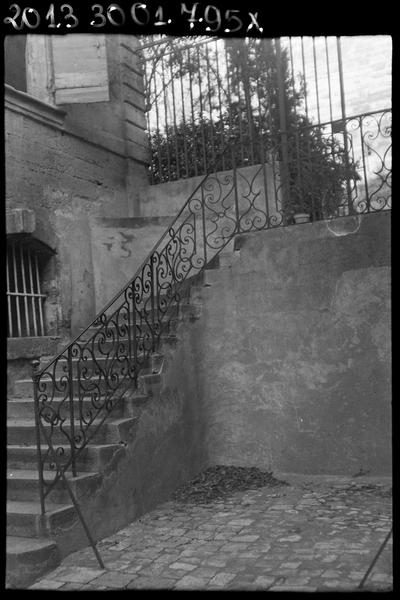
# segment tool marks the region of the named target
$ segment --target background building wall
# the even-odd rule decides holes
[[[138,203],[138,192],[146,183],[146,156],[144,122],[144,94],[134,49],[138,41],[132,36],[114,36],[106,37],[107,61],[110,100],[106,102],[67,104],[55,106],[21,90],[23,82],[8,80],[17,87],[5,85],[5,144],[6,210],[10,217],[16,209],[29,210],[36,226],[28,234],[46,244],[55,253],[50,259],[43,286],[47,295],[45,306],[47,338],[30,338],[12,339],[8,346],[8,369],[10,392],[15,379],[30,377],[30,360],[45,355],[50,355],[74,336],[94,318],[96,311],[93,258],[91,240],[91,219],[98,217],[128,218],[132,216]],[[45,65],[37,63],[32,66],[37,69],[44,69]],[[135,118],[137,123],[134,136],[131,131]],[[20,42],[24,36],[16,36]]]
[[[144,105],[143,92],[140,88],[135,71],[135,58],[123,36],[108,36],[107,41],[110,100],[89,105],[75,104],[52,107],[42,103],[33,97],[10,88],[6,89],[5,133],[6,141],[6,209],[23,208],[35,211],[36,229],[33,235],[48,244],[56,253],[55,262],[57,266],[54,284],[57,289],[60,311],[56,322],[47,324],[50,333],[74,334],[95,315],[93,265],[90,234],[90,218],[95,215],[111,217],[128,217],[134,214],[135,192],[145,179],[145,148],[139,147],[145,132],[138,128],[136,140],[131,143],[128,130],[132,115],[126,102],[127,96],[138,105]],[[129,53],[133,56],[130,61],[121,59],[121,53]],[[143,106],[140,110],[131,108],[142,115],[142,126],[144,122]]]
[[[389,35],[356,35],[340,37],[345,103],[345,113],[347,117],[362,113],[384,109],[391,106],[391,92],[392,78],[391,73],[392,41]],[[297,36],[292,38],[293,71],[289,69],[299,86],[300,74],[305,78],[308,114],[314,122],[325,122],[342,118],[342,112],[337,39],[333,36],[329,36],[326,42],[324,37]],[[286,49],[290,57],[290,46],[288,38],[282,38],[282,47]],[[314,49],[313,40],[315,44],[315,56]]]

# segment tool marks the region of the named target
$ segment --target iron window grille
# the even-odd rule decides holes
[[[7,288],[8,321],[7,332],[7,337],[36,337],[45,335],[45,328],[43,310],[43,304],[46,296],[41,289],[41,262],[40,253],[34,249],[19,242],[13,241],[7,243],[7,264],[6,268]]]

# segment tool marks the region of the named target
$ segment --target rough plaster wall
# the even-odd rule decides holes
[[[392,41],[389,35],[376,35],[374,36],[345,36],[341,38],[343,59],[344,83],[346,98],[346,110],[348,115],[377,110],[391,106],[391,92],[392,80],[391,75],[392,67],[391,63],[392,57]]]
[[[11,111],[6,111],[5,125],[6,141],[6,204],[8,208],[22,207],[33,209],[36,214],[37,230],[34,235],[56,250],[56,284],[59,290],[59,301],[62,308],[58,325],[59,332],[77,331],[86,324],[95,313],[94,300],[94,280],[90,239],[89,219],[92,215],[115,216],[124,216],[128,215],[125,186],[126,159],[69,135]]]
[[[240,257],[230,269],[211,272],[210,286],[204,288],[205,300],[203,318],[197,329],[197,362],[208,430],[207,443],[213,463],[252,465],[275,470],[309,473],[355,473],[360,469],[378,474],[389,473],[391,453],[390,424],[390,361],[389,214],[363,216],[358,223],[350,217],[331,226],[348,234],[336,236],[321,222],[243,236]]]
[[[204,179],[204,175],[200,176],[152,185],[148,185],[141,190],[140,216],[144,217],[165,216],[175,216]],[[258,194],[256,206],[265,207],[265,185],[267,189],[267,196],[269,200],[269,214],[271,216],[278,211],[275,199],[274,176],[271,166],[266,162],[264,171],[260,164],[238,168],[236,181],[239,201],[246,198],[248,194],[257,190]],[[219,194],[219,183],[227,194],[231,186],[227,183],[232,181],[232,170],[219,171],[217,178],[212,175],[208,176],[208,184],[205,189],[215,188],[215,194]],[[225,206],[234,206],[234,189],[232,188],[225,202]],[[275,163],[275,173],[277,175],[278,163]]]
[[[135,274],[137,270],[162,236],[171,222],[171,218],[160,218],[156,217],[145,219],[138,218],[116,219],[93,219],[91,225],[91,237],[95,290],[95,299],[96,313],[100,311],[108,302]]]
[[[145,170],[146,155],[143,83],[134,51],[139,42],[134,36],[113,35],[106,38],[110,92],[110,101],[91,104],[64,104],[65,118],[62,129],[45,124],[15,109],[5,111],[6,152],[6,208],[24,207],[35,211],[37,227],[34,235],[56,250],[54,281],[48,284],[53,291],[58,286],[58,298],[53,298],[61,308],[54,328],[58,334],[68,337],[75,334],[95,316],[95,279],[92,254],[90,222],[93,217],[125,218],[133,215],[139,201],[137,195],[147,182]],[[134,114],[138,126],[133,141],[130,129]]]

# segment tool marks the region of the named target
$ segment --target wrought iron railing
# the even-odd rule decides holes
[[[302,195],[305,199],[303,209],[309,211],[313,220],[334,218],[348,214],[364,214],[391,208],[391,171],[390,150],[391,110],[356,116],[338,124],[328,123],[329,132],[319,130],[317,135],[326,135],[330,144],[323,146],[328,154],[321,157],[307,152],[307,145],[302,145],[303,132],[283,132],[286,142],[286,153],[281,145],[271,149],[268,162],[209,174],[204,177],[134,276],[97,316],[91,324],[45,367],[33,372],[39,478],[42,510],[45,511],[45,501],[58,479],[68,471],[75,475],[78,471],[78,460],[89,442],[94,439],[105,421],[128,389],[134,388],[165,333],[179,313],[185,291],[195,276],[237,235],[289,224]],[[355,150],[360,144],[362,163],[354,162]],[[327,186],[327,169],[334,173]],[[335,174],[335,165],[346,169]],[[322,168],[324,176],[322,180],[318,173]],[[225,153],[234,153],[230,146]]]
[[[207,174],[223,148],[234,139],[234,160],[222,153],[219,171],[251,164],[261,164],[269,150],[268,140],[278,139],[281,131],[347,119],[349,115],[372,111],[390,103],[390,39],[382,37],[374,39],[366,37],[355,39],[331,36],[266,38],[179,38],[159,36],[145,36],[143,46],[138,50],[143,66],[147,126],[151,156],[149,171],[150,180],[153,184]],[[365,60],[365,53],[370,58],[371,51],[380,56],[381,61]],[[379,80],[379,101],[375,92],[375,80]]]

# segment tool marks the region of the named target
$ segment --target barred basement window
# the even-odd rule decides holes
[[[7,268],[6,272],[7,284],[8,322],[7,337],[28,337],[45,336],[45,331],[43,313],[43,305],[46,295],[41,292],[41,258],[38,252],[28,246],[15,241],[7,243]]]

